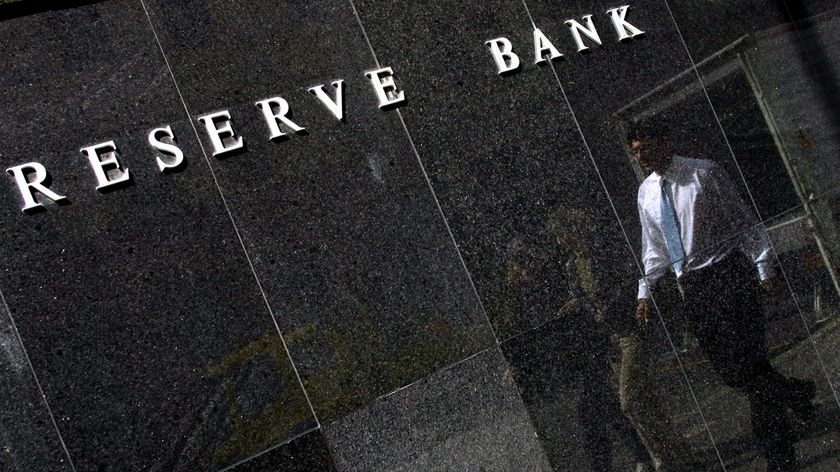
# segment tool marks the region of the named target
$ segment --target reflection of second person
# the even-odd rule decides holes
[[[605,272],[615,270],[601,258],[607,251],[589,249],[596,233],[588,222],[587,215],[575,208],[560,208],[552,214],[548,226],[560,250],[568,283],[569,299],[560,309],[560,314],[568,319],[564,326],[575,327],[573,361],[566,358],[566,367],[577,372],[578,416],[583,435],[583,446],[592,469],[597,472],[608,472],[612,470],[612,450],[611,429],[625,444],[634,458],[636,472],[653,471],[651,458],[633,425],[623,413],[612,381],[613,373],[609,365],[610,351],[610,334],[615,333],[619,324],[632,325],[632,317],[629,309],[617,309],[615,302],[622,304],[627,299],[623,290],[613,290],[615,285],[604,280]]]
[[[661,384],[664,380],[656,364],[655,333],[651,326],[638,326],[632,317],[637,280],[626,276],[637,273],[633,260],[624,252],[628,249],[622,244],[613,247],[599,236],[591,217],[576,208],[555,210],[548,227],[565,256],[565,267],[572,299],[560,311],[569,311],[574,304],[579,308],[577,315],[589,316],[589,322],[583,324],[578,341],[580,349],[587,351],[589,374],[582,379],[580,420],[586,425],[590,456],[594,458],[600,448],[606,447],[608,425],[612,424],[636,456],[639,471],[653,469],[657,472],[685,472],[702,469],[694,449],[678,431],[664,404]],[[618,380],[618,396],[613,389],[608,364],[613,344],[618,346],[618,359],[614,366]],[[594,393],[598,400],[583,400]]]

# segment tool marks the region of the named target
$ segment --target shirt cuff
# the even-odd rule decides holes
[[[647,282],[645,278],[641,278],[639,281],[638,295],[637,299],[643,299],[650,298],[650,293],[649,288]]]
[[[760,280],[765,281],[773,278],[776,276],[776,272],[774,268],[770,262],[761,262],[756,264]]]

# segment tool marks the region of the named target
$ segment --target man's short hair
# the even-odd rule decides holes
[[[671,127],[669,121],[658,115],[656,115],[637,121],[630,122],[626,135],[626,141],[628,144],[634,141],[663,140],[672,140],[672,134]]]

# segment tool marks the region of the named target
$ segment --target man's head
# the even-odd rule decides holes
[[[563,251],[571,251],[576,249],[590,237],[593,230],[590,228],[591,220],[582,209],[570,206],[565,206],[561,205],[553,210],[548,219],[547,224],[547,228],[549,232]]]
[[[661,175],[667,170],[671,163],[673,155],[673,149],[671,144],[669,127],[664,121],[654,117],[643,122],[633,123],[627,134],[626,141],[638,163],[645,170],[649,172],[655,172]]]

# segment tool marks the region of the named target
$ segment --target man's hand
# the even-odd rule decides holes
[[[636,320],[639,325],[642,326],[646,325],[649,321],[653,319],[654,315],[654,309],[653,304],[649,298],[638,299],[638,303],[635,314]]]
[[[778,277],[774,277],[769,279],[761,281],[761,285],[765,290],[771,297],[775,297],[781,294],[783,290],[783,286],[781,282]]]
[[[573,311],[578,309],[580,302],[578,298],[574,298],[569,300],[559,309],[558,314],[559,316],[563,316],[568,314]]]

